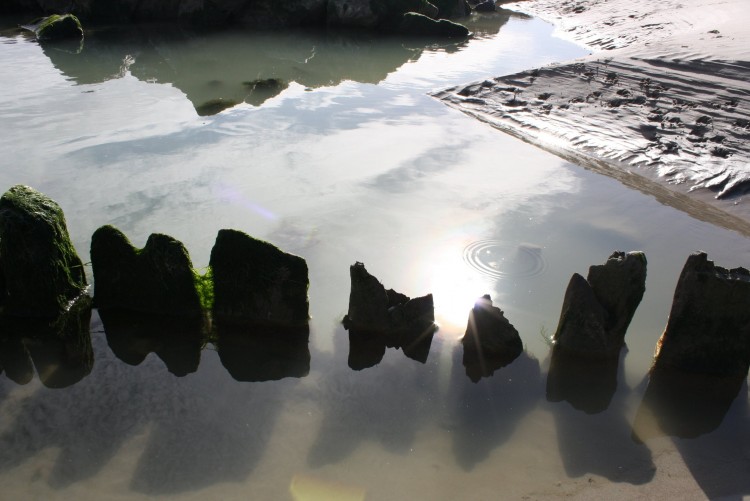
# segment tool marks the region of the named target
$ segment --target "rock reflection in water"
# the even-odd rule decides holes
[[[243,102],[257,106],[280,93],[293,81],[310,88],[337,85],[346,80],[368,83],[378,83],[404,64],[418,59],[425,49],[434,45],[434,39],[360,32],[323,30],[288,30],[284,32],[226,30],[212,33],[196,33],[182,27],[165,25],[142,25],[101,28],[87,32],[83,48],[58,44],[53,47],[43,47],[45,53],[60,71],[80,84],[98,83],[129,74],[143,81],[172,84],[186,94],[200,115],[209,115]],[[497,33],[510,17],[508,12],[484,16],[474,16],[467,25],[480,36],[489,36]],[[454,51],[466,44],[449,42],[442,50]]]
[[[572,404],[558,403],[551,404],[551,410],[554,414],[561,457],[567,474],[571,477],[579,477],[589,474],[599,475],[613,482],[624,482],[637,485],[646,484],[654,478],[656,468],[649,448],[633,440],[631,425],[627,417],[627,401],[631,392],[624,382],[624,360],[627,350],[623,349],[620,360],[614,359],[613,365],[593,366],[589,369],[575,370],[569,367],[550,369],[548,376],[548,396],[550,389],[550,379],[554,380],[553,391],[560,391],[556,396],[563,396]],[[575,380],[584,386],[577,391],[573,391],[572,384]],[[602,383],[595,381],[595,377],[606,377],[610,380]],[[574,374],[567,382],[557,378]],[[592,395],[584,395],[588,390],[593,390]],[[611,375],[613,366],[618,374]],[[611,387],[613,378],[616,388]],[[560,363],[561,359],[556,359],[555,364]],[[572,363],[569,359],[562,363]]]
[[[19,384],[26,384],[32,380],[35,368],[42,383],[49,388],[62,388],[75,384],[91,372],[94,360],[89,329],[91,314],[91,299],[83,294],[72,304],[69,311],[55,319],[35,318],[0,317],[0,370],[4,369],[8,378]]]
[[[310,370],[309,331],[309,325],[279,327],[258,324],[250,325],[241,325],[225,323],[218,323],[216,327],[218,351],[221,362],[234,379],[238,381],[264,381],[277,380],[288,377],[300,378],[308,375]]]
[[[558,347],[554,347],[551,354],[550,368],[547,375],[546,394],[548,402],[556,402],[567,401],[576,409],[583,411],[589,414],[594,414],[605,411],[609,406],[617,387],[618,367],[628,350],[624,346],[619,356],[609,356],[591,357],[568,352]]]
[[[204,344],[203,322],[201,318],[190,318],[148,314],[119,309],[100,309],[98,312],[101,319],[109,346],[115,355],[124,362],[131,365],[140,365],[149,353],[155,353],[166,364],[168,371],[179,377],[197,371],[199,365],[201,350]]]
[[[432,357],[425,366],[396,355],[391,349],[381,364],[368,371],[353,372],[343,364],[347,356],[346,345],[347,334],[342,326],[337,326],[334,336],[334,354],[324,361],[323,354],[317,355],[318,365],[326,368],[315,395],[315,401],[322,406],[324,415],[318,435],[308,455],[307,463],[314,468],[345,461],[365,441],[377,442],[390,452],[404,454],[412,448],[418,431],[428,424],[434,416],[438,405],[436,364],[438,357]]]

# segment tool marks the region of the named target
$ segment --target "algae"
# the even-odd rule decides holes
[[[34,32],[38,40],[43,41],[58,40],[72,38],[83,38],[84,35],[83,28],[78,18],[72,14],[67,14],[61,15],[56,14],[46,17],[37,19],[28,25],[22,26]]]

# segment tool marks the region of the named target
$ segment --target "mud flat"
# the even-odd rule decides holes
[[[593,54],[585,58],[450,88],[434,94],[438,99],[497,128],[579,164],[614,177],[700,219],[750,235],[750,207],[744,197],[750,190],[750,52],[750,25],[743,22],[747,14],[743,0],[668,0],[654,5],[644,0],[628,1],[569,0],[564,2],[536,0],[506,6],[555,22],[558,34],[592,48]]]

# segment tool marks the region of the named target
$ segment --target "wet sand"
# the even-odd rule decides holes
[[[555,22],[559,34],[590,47],[595,53],[583,59],[553,65],[455,87],[433,94],[444,102],[495,127],[591,169],[616,177],[627,185],[655,196],[659,201],[685,211],[699,219],[750,235],[750,208],[742,196],[750,190],[750,77],[750,63],[746,49],[750,40],[750,28],[742,24],[745,7],[737,0],[718,2],[696,0],[662,2],[656,7],[642,0],[633,2],[584,0],[560,3],[544,0],[508,5]]]

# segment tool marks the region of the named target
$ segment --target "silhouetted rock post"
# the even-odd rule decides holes
[[[344,319],[344,326],[350,333],[350,368],[359,369],[377,364],[382,358],[384,346],[401,348],[408,357],[424,363],[427,358],[435,329],[433,299],[431,294],[412,299],[391,289],[387,290],[376,278],[368,273],[363,263],[358,262],[350,267],[351,288],[348,313]]]
[[[242,323],[266,323],[272,325],[306,325],[309,319],[308,290],[309,282],[307,264],[303,258],[284,252],[267,242],[259,240],[237,230],[221,229],[218,234],[210,258],[210,266],[213,275],[214,289],[213,317],[219,321]]]
[[[0,199],[0,273],[4,287],[0,294],[0,309],[3,315],[56,318],[68,309],[71,302],[85,292],[87,285],[82,263],[71,243],[62,209],[54,200],[27,186],[18,185],[9,189]]]
[[[703,251],[691,255],[687,260],[678,281],[667,326],[656,346],[655,366],[677,368],[688,372],[726,376],[738,375],[745,377],[750,366],[750,272],[743,268],[727,269],[714,265]]]
[[[703,251],[689,256],[679,277],[667,325],[656,347],[654,364],[649,374],[649,380],[642,404],[636,416],[634,427],[636,437],[642,440],[663,433],[689,438],[710,432],[718,428],[736,397],[744,386],[750,364],[750,272],[744,268],[726,269],[715,265]]]
[[[95,305],[101,309],[114,308],[161,315],[202,317],[202,305],[196,285],[196,278],[189,255],[182,243],[169,236],[161,234],[150,234],[144,249],[136,249],[124,234],[112,226],[106,225],[96,230],[92,237],[91,256],[95,285]]]
[[[494,371],[511,363],[523,352],[523,345],[518,332],[510,322],[505,318],[502,310],[494,306],[489,295],[485,295],[478,299],[470,313],[466,331],[462,340],[463,350],[463,364],[466,369],[466,374],[472,381],[477,382],[483,377],[490,377]]]
[[[633,252],[625,253],[617,251],[612,254],[604,265],[595,265],[590,267],[587,281],[577,274],[573,275],[567,288],[558,327],[553,337],[554,347],[585,355],[617,355],[624,342],[624,336],[645,291],[646,268],[647,264],[645,256],[642,252]]]
[[[643,252],[631,252],[627,253],[615,251],[604,265],[590,266],[587,280],[577,273],[572,276],[566,291],[558,327],[552,339],[554,343],[547,380],[546,392],[547,400],[552,402],[567,401],[575,408],[591,414],[602,412],[607,409],[616,390],[620,351],[623,347],[625,334],[645,291],[646,270],[647,262]]]

